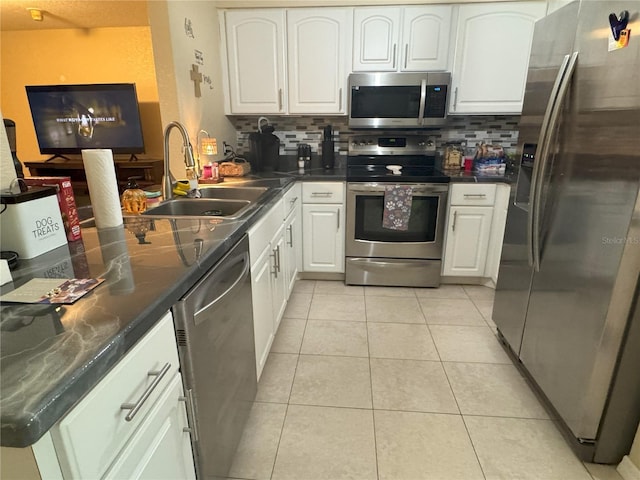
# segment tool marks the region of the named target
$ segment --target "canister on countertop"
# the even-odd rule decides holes
[[[15,251],[21,258],[26,259],[32,258],[66,244],[67,239],[57,199],[56,189],[52,187],[32,187],[28,191],[15,194],[1,194],[0,199],[2,206],[2,227],[0,231],[0,244],[2,250]]]

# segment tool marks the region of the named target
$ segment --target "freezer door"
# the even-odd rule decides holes
[[[611,34],[608,15],[628,10],[634,19],[640,14],[638,2],[581,2],[575,48],[578,53],[577,66],[550,145],[545,174],[541,179],[541,203],[539,227],[535,233],[539,239],[540,270],[534,273],[520,354],[523,364],[577,439],[590,441],[596,439],[625,328],[638,270],[638,238],[631,231],[640,175],[640,158],[636,144],[640,131],[637,121],[640,116],[640,83],[637,78],[640,42],[629,42],[628,48],[608,52],[608,39]]]
[[[537,145],[548,105],[553,103],[554,89],[562,75],[562,70],[566,63],[566,56],[572,51],[577,23],[579,2],[566,6],[553,14],[536,22],[531,52],[523,109],[519,125],[519,154],[521,161],[516,189],[512,189],[511,201],[508,211],[505,233],[493,312],[493,319],[503,337],[507,341],[514,353],[519,354],[531,286],[532,270],[530,258],[532,245],[528,223],[533,178]]]

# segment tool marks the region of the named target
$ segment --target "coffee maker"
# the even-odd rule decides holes
[[[21,163],[17,157],[16,136],[16,132],[15,121],[8,119],[4,119],[4,125],[8,139],[9,144],[13,162],[17,177],[20,178],[24,178],[23,167]]]

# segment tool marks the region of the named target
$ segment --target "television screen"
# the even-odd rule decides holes
[[[110,149],[115,153],[144,153],[144,145],[135,84],[115,84],[25,86],[41,154],[81,153],[81,149]]]

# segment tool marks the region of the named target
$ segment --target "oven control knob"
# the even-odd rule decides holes
[[[420,141],[418,144],[418,146],[422,147],[425,146],[425,142],[424,141]]]

